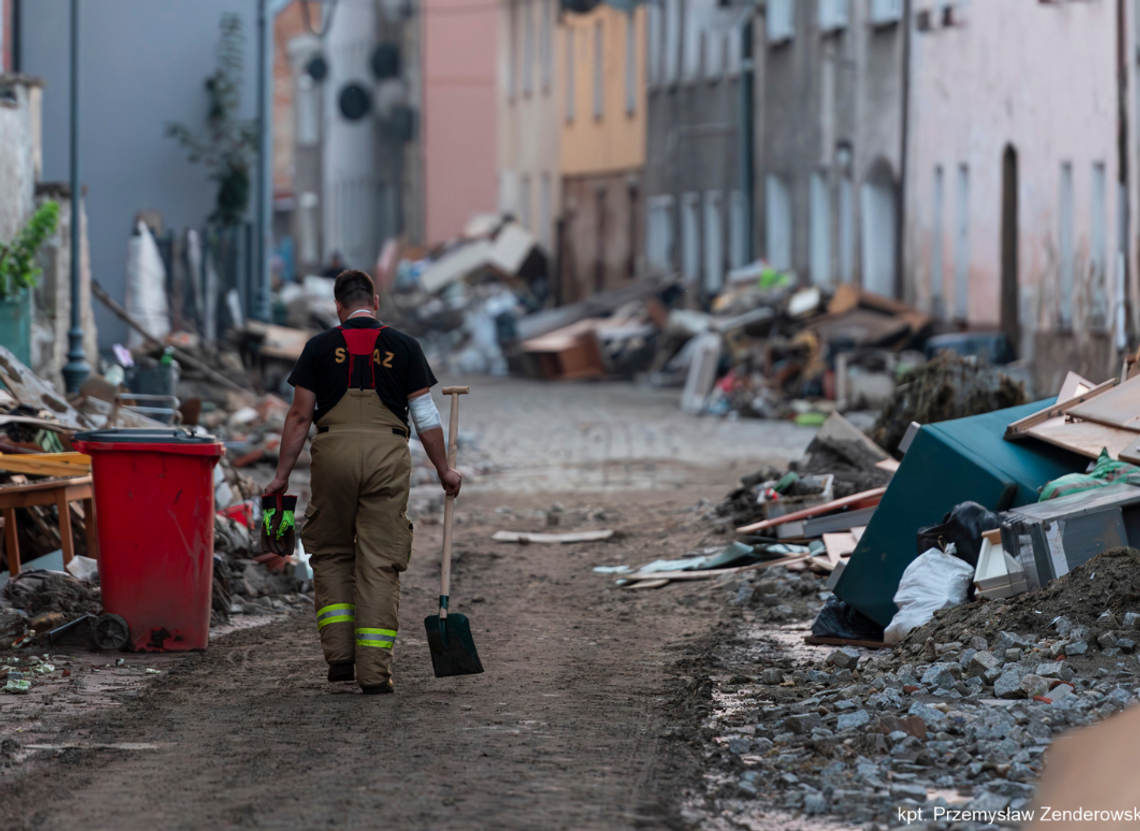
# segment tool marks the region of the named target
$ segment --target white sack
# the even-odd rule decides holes
[[[955,606],[965,601],[974,575],[974,567],[953,555],[953,544],[947,553],[934,547],[918,557],[905,570],[894,598],[895,603],[899,610],[884,633],[884,642],[890,646],[901,642],[912,630],[928,623],[937,610]]]

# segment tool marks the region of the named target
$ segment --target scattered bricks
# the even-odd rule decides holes
[[[911,799],[919,803],[924,803],[927,799],[927,789],[923,786],[915,784],[899,783],[891,785],[890,792],[891,797],[897,799]]]
[[[853,670],[857,667],[860,656],[858,650],[852,647],[843,647],[831,653],[827,658],[827,662],[841,670]]]
[[[1022,635],[1006,631],[999,632],[996,652],[1003,653],[1007,650],[1015,648],[1024,649],[1032,648],[1035,644],[1030,640]]]
[[[948,688],[953,686],[957,679],[956,675],[960,676],[960,669],[954,665],[942,663],[932,665],[925,673],[921,679],[921,683],[926,686],[936,688]]]
[[[1001,699],[1023,699],[1027,697],[1025,691],[1021,686],[1022,674],[1016,670],[1010,670],[1003,673],[994,683],[994,687],[995,695]]]
[[[1075,641],[1065,645],[1064,654],[1067,657],[1085,656],[1089,651],[1089,646],[1087,642],[1081,641]]]
[[[904,685],[903,690],[904,694],[910,695],[915,693],[921,691],[922,687],[917,685]]]
[[[1117,640],[1116,636],[1112,631],[1101,633],[1096,640],[1102,650],[1106,650],[1117,646]]]
[[[762,684],[769,685],[781,685],[784,681],[784,674],[782,670],[776,669],[766,669],[762,671],[760,678]]]
[[[822,726],[822,722],[819,714],[809,714],[789,716],[784,723],[786,729],[794,734],[805,735],[810,734],[812,730]]]
[[[1140,629],[1140,613],[1129,612],[1124,615],[1123,622],[1123,628],[1133,630]]]
[[[1001,661],[993,653],[986,651],[978,651],[971,659],[967,667],[967,675],[970,677],[984,677],[988,671],[995,669],[1001,666]]]
[[[1004,661],[1006,664],[1013,663],[1018,663],[1022,660],[1023,650],[1020,648],[1009,648],[1004,651]]]
[[[865,710],[857,710],[850,713],[844,713],[838,717],[837,729],[841,731],[861,728],[867,725],[871,722],[871,715]]]
[[[1125,654],[1133,654],[1136,649],[1136,643],[1133,639],[1126,637],[1118,638],[1117,647]]]
[[[1097,619],[1096,624],[1098,628],[1105,629],[1116,629],[1120,628],[1120,624],[1115,615],[1110,611],[1104,611]]]
[[[1020,687],[1024,692],[1026,697],[1031,699],[1041,696],[1045,696],[1049,690],[1049,683],[1047,679],[1035,674],[1027,674],[1021,680]]]

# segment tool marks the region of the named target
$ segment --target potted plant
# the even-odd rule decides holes
[[[47,201],[40,206],[11,242],[0,242],[0,344],[12,351],[19,360],[27,364],[31,362],[31,329],[33,317],[32,292],[42,271],[37,262],[37,254],[47,239],[55,233],[59,218],[59,205],[53,201]]]

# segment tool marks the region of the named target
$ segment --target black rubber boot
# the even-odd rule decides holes
[[[329,664],[328,677],[328,682],[349,682],[355,680],[354,663],[338,663],[336,664]]]

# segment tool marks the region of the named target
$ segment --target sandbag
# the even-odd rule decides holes
[[[916,558],[905,570],[894,598],[898,611],[884,632],[884,643],[891,645],[899,643],[913,630],[929,622],[937,610],[955,606],[965,601],[974,576],[975,568],[956,556],[950,543],[946,552],[934,547]]]
[[[1039,503],[1059,497],[1096,489],[1119,483],[1125,483],[1140,486],[1140,467],[1126,462],[1113,460],[1105,448],[1101,453],[1093,469],[1087,473],[1076,473],[1065,475],[1048,483],[1042,488]]]

